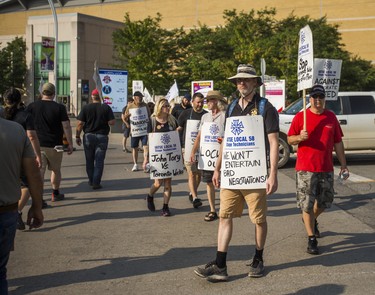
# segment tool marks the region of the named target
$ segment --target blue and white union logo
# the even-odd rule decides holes
[[[170,138],[169,134],[163,134],[161,137],[161,141],[163,144],[167,144],[170,143],[171,138]]]
[[[212,125],[211,125],[209,130],[211,134],[212,135],[216,135],[219,131],[219,126],[215,124],[214,124]]]
[[[241,122],[238,118],[237,120],[233,120],[231,124],[231,130],[232,134],[237,135],[241,134],[244,130],[243,131],[244,127],[242,121]]]

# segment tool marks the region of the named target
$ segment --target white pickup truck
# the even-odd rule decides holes
[[[375,150],[375,92],[339,92],[338,96],[338,100],[334,101],[326,100],[326,108],[334,112],[336,115],[344,134],[343,141],[346,151],[353,150]],[[279,168],[283,167],[288,162],[291,153],[297,152],[297,146],[292,146],[287,143],[287,135],[292,121],[295,114],[303,110],[303,100],[299,99],[289,106],[279,114],[280,125],[279,142]]]

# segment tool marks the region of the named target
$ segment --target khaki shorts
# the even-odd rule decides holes
[[[249,209],[249,216],[253,224],[260,224],[266,222],[267,210],[267,198],[265,189],[253,189],[243,190],[221,189],[220,194],[220,210],[219,214],[220,218],[228,218],[241,217],[242,215],[245,203],[246,202]]]
[[[42,169],[44,172],[46,168],[51,171],[60,171],[61,169],[62,160],[63,156],[63,152],[57,152],[54,148],[42,147],[41,146],[42,165]]]
[[[185,162],[187,161],[184,162],[187,172],[190,173],[197,174],[201,175],[202,173],[202,171],[200,170],[198,170],[197,165],[199,163],[195,162],[193,163],[189,162]]]

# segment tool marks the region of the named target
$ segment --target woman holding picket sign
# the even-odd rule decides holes
[[[155,212],[154,195],[162,185],[164,183],[163,201],[162,216],[171,216],[168,204],[172,193],[171,181],[172,177],[183,173],[183,166],[179,136],[176,130],[177,126],[177,120],[169,113],[170,107],[168,100],[164,98],[157,101],[154,112],[151,117],[149,129],[149,162],[145,165],[149,165],[150,177],[154,182],[150,188],[147,198],[147,206],[150,211]]]

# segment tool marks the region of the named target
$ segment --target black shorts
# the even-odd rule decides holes
[[[214,172],[215,171],[211,171],[203,170],[202,173],[202,181],[206,183],[212,183],[212,179]]]

